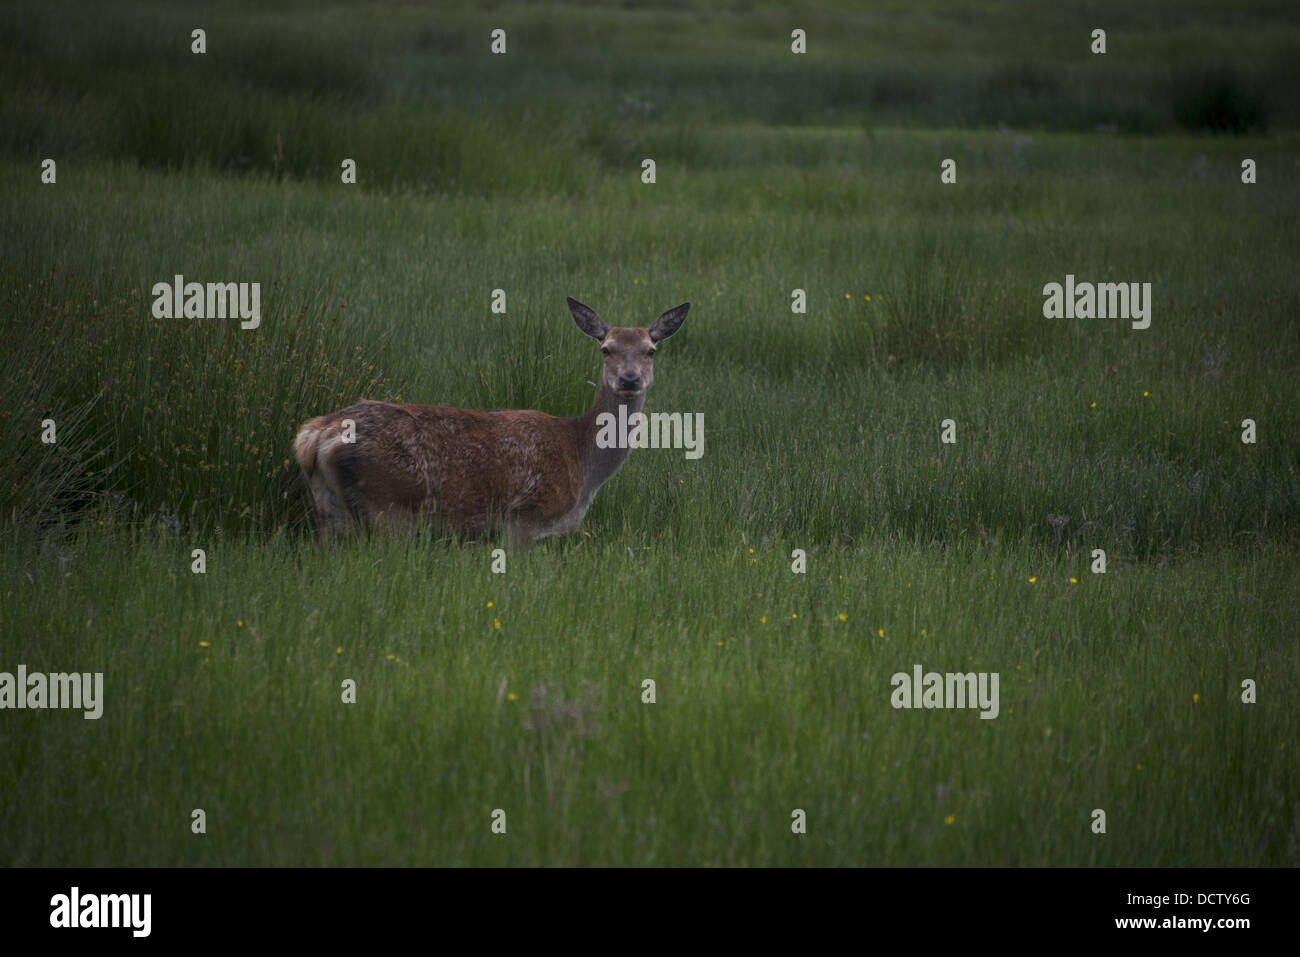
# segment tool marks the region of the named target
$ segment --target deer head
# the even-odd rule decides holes
[[[603,358],[602,383],[608,390],[621,398],[628,399],[644,394],[653,383],[653,360],[658,342],[671,336],[680,328],[690,308],[690,303],[686,302],[663,313],[648,327],[610,327],[589,307],[570,297],[567,301],[575,321],[581,331],[600,342]]]

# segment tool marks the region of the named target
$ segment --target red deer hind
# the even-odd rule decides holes
[[[649,327],[609,327],[592,309],[569,297],[568,304],[579,329],[602,344],[603,372],[592,407],[582,417],[562,418],[531,410],[472,410],[450,407],[366,401],[304,423],[292,447],[306,480],[320,540],[367,525],[412,529],[425,522],[472,532],[491,530],[502,521],[512,546],[576,530],[600,487],[618,471],[631,450],[597,445],[598,419],[605,412],[618,418],[623,405],[628,419],[642,410],[652,379],[656,344],[674,334],[687,316],[689,302],[662,313]]]

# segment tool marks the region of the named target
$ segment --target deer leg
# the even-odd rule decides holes
[[[505,528],[507,545],[513,550],[524,550],[536,537],[536,527],[515,514],[506,517]]]
[[[316,468],[309,480],[309,494],[316,514],[318,535],[322,544],[330,537],[355,532],[359,526],[352,510],[348,505],[344,489],[333,456],[318,455]]]

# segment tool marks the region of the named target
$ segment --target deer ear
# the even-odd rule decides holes
[[[583,333],[599,341],[603,341],[609,329],[604,322],[592,309],[571,297],[567,297],[567,302],[576,324]]]
[[[677,331],[685,320],[691,304],[686,302],[661,314],[649,328],[648,333],[651,340],[656,342],[669,337]]]

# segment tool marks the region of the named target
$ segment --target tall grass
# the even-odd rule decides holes
[[[1110,10],[1114,50],[1103,57],[1088,54],[1088,35],[1105,10],[1065,25],[1035,3],[1004,3],[980,18],[934,17],[901,8],[883,18],[846,7],[796,15],[813,38],[808,56],[790,54],[787,17],[672,8],[642,12],[636,30],[620,29],[619,13],[560,7],[540,13],[520,4],[485,14],[470,5],[444,5],[428,16],[414,7],[338,6],[322,17],[300,17],[289,4],[257,16],[239,5],[208,9],[200,17],[210,38],[207,54],[189,52],[196,15],[182,7],[146,4],[106,8],[77,3],[24,3],[0,13],[1,151],[7,155],[117,158],[167,170],[197,165],[233,172],[334,180],[343,157],[357,159],[364,184],[448,192],[581,192],[597,167],[624,167],[654,153],[669,153],[685,164],[710,166],[727,157],[701,148],[700,131],[718,122],[844,127],[1019,127],[1081,131],[1167,132],[1179,128],[1240,134],[1300,122],[1294,24],[1270,4],[1232,15],[1205,5],[1196,14],[1215,39],[1183,38],[1189,16],[1185,3],[1151,5],[1142,21],[1130,22],[1121,4]],[[513,39],[505,57],[487,54],[489,32],[504,23]],[[1199,42],[1235,56],[1204,66],[1204,55],[1186,56]]]
[[[797,175],[763,175],[765,156],[795,149],[760,136],[757,163],[738,172],[676,174],[652,187],[613,173],[593,181],[585,200],[380,195],[277,181],[216,179],[197,170],[176,178],[115,167],[84,169],[56,187],[40,187],[22,166],[5,167],[5,376],[23,392],[22,407],[63,419],[85,413],[83,486],[202,528],[267,530],[304,519],[288,444],[301,421],[365,397],[575,415],[587,407],[599,356],[569,319],[563,297],[575,294],[615,323],[642,324],[683,298],[695,304],[684,331],[664,347],[649,407],[706,412],[707,468],[666,455],[636,456],[628,470],[656,510],[610,488],[590,518],[653,524],[692,541],[715,543],[738,531],[849,542],[884,534],[923,541],[992,534],[1040,544],[1057,541],[1046,514],[1072,515],[1066,534],[1081,548],[1098,539],[1145,558],[1257,537],[1291,539],[1297,502],[1294,393],[1287,387],[1300,347],[1291,317],[1300,297],[1288,270],[1296,232],[1280,205],[1241,195],[1229,146],[1212,149],[1219,184],[1209,185],[1183,151],[1188,172],[1169,184],[1148,179],[1150,165],[1170,167],[1173,144],[1158,156],[1111,140],[1102,179],[1092,181],[1073,141],[1022,144],[1027,160],[1008,186],[1028,212],[1015,215],[993,191],[1002,134],[878,135],[875,161],[844,162],[838,132],[789,131],[811,153],[825,143],[826,161]],[[1153,280],[1152,328],[1136,332],[1123,320],[1043,320],[1041,287],[1065,276]],[[219,320],[154,320],[148,289],[178,272],[193,280],[261,280],[265,315],[257,331]],[[943,188],[911,170],[936,148],[957,152],[972,183]],[[29,450],[36,412],[5,418],[9,444]],[[957,446],[938,443],[941,421],[958,422]],[[1259,423],[1261,442],[1240,443],[1242,419]],[[790,313],[793,288],[808,292],[809,313]],[[840,194],[845,202],[801,207],[804,196]],[[495,288],[507,290],[507,315],[488,309]],[[1069,220],[1073,209],[1111,209],[1107,216]],[[1152,222],[1166,224],[1160,246],[1148,242]],[[138,238],[125,246],[108,240],[118,228]],[[71,241],[81,223],[94,223],[89,240]],[[688,481],[694,494],[668,507]]]
[[[380,540],[318,555],[289,541],[211,543],[206,576],[189,573],[190,535],[116,527],[109,521],[42,551],[6,532],[0,562],[11,569],[0,616],[8,660],[55,672],[71,667],[105,673],[104,717],[88,722],[75,712],[9,712],[0,757],[12,771],[0,787],[0,860],[13,865],[631,865],[1295,866],[1300,843],[1294,811],[1296,717],[1282,690],[1299,679],[1291,634],[1297,570],[1293,551],[1253,550],[1188,558],[1172,568],[1114,562],[1106,575],[1090,575],[1083,560],[968,539],[951,548],[883,543],[811,556],[808,575],[791,575],[787,548],[741,538],[707,553],[668,539],[649,547],[607,528],[511,558],[507,575],[491,575],[486,552],[414,539]],[[976,711],[895,711],[889,704],[891,674],[924,669],[1001,673],[999,718],[981,721]],[[1258,705],[1240,703],[1242,678],[1258,681]],[[808,813],[807,836],[790,833],[793,809]],[[1107,811],[1108,834],[1090,832],[1093,809]],[[190,833],[192,809],[205,809],[207,834]],[[490,832],[493,809],[506,811],[507,834]],[[341,703],[343,679],[356,681],[357,703]],[[644,680],[656,682],[656,703],[642,703]]]
[[[144,515],[162,514],[195,528],[258,529],[300,520],[302,505],[286,447],[297,425],[316,411],[345,404],[357,395],[385,395],[380,368],[338,334],[338,307],[322,289],[308,295],[271,282],[266,313],[267,334],[252,340],[235,322],[199,321],[174,326],[152,318],[152,302],[139,286],[95,286],[82,275],[54,272],[24,285],[15,279],[6,308],[6,371],[22,378],[17,404],[0,413],[5,435],[17,452],[5,467],[4,505],[11,518],[46,522],[54,513],[69,518],[93,503],[132,507]],[[34,441],[38,424],[48,416],[57,424],[59,443],[48,448]]]
[[[645,8],[418,5],[23,5],[0,12],[0,381],[0,669],[105,672],[105,716],[6,711],[0,763],[0,861],[9,864],[842,864],[1295,865],[1300,849],[1295,813],[1297,518],[1300,514],[1296,209],[1294,25],[1271,3],[1222,12],[1207,2],[1095,7],[1084,24],[1046,4],[990,3],[977,16],[929,3],[869,11],[835,0],[800,14],[684,3]],[[563,306],[571,294],[617,325],[641,325],[686,299],[691,317],[659,353],[648,409],[705,413],[705,456],[640,450],[601,492],[576,535],[511,554],[501,576],[484,547],[374,534],[317,552],[289,447],[302,420],[366,398],[578,414],[589,404],[600,355]],[[1001,674],[1002,714],[891,709],[889,676],[914,666]],[[1083,280],[1152,282],[1151,328],[1116,320],[1044,320],[1041,289],[1071,273]],[[261,282],[262,323],[152,317],[152,285],[185,280]],[[1232,57],[1205,71],[1200,23]],[[1085,53],[1094,20],[1108,25],[1111,53]],[[508,56],[486,55],[487,30],[506,25]],[[786,53],[792,26],[809,29],[809,57]],[[186,52],[196,20],[209,31],[206,58]],[[1258,160],[1259,184],[1240,183],[1242,157]],[[508,837],[490,833],[492,809],[509,812]],[[188,831],[193,808],[208,811],[208,835]],[[790,834],[792,809],[808,811],[808,835]],[[58,159],[58,184],[39,182],[44,157]],[[939,182],[941,159],[957,160],[958,184]],[[357,160],[358,184],[340,182],[342,159]],[[659,164],[654,186],[639,180],[645,156]],[[356,705],[339,700],[344,678],[358,681]],[[1087,827],[1100,806],[1111,832]]]

